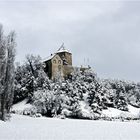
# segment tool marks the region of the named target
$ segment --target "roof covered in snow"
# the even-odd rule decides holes
[[[59,53],[66,52],[71,54],[71,52],[66,49],[64,45],[64,42],[59,49],[58,49],[56,53],[52,54],[48,57],[43,59],[42,62],[51,60],[53,57]]]
[[[48,61],[52,59],[56,54],[55,52],[54,54],[52,54],[48,57],[43,59],[42,61],[45,62],[43,61]]]
[[[72,53],[66,49],[64,45],[64,43],[63,43],[56,53],[61,53],[63,52]]]

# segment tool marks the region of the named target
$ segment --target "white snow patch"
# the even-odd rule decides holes
[[[119,115],[125,111],[123,111],[113,108],[109,108],[107,109],[102,111],[102,114],[108,117],[116,117],[121,116]]]
[[[140,108],[137,108],[130,105],[128,105],[128,110],[130,111],[123,111],[113,108],[109,108],[105,110],[102,111],[102,114],[108,117],[116,117],[123,116],[134,117],[138,117],[138,116],[140,112]]]
[[[32,105],[28,103],[27,104],[28,99],[24,99],[24,100],[14,105],[13,104],[12,111],[23,111],[23,110],[32,108]]]
[[[53,54],[48,57],[43,59],[42,58],[42,62],[48,61],[52,59],[56,54]]]
[[[80,104],[79,102],[81,109],[82,113],[84,117],[91,117],[91,110],[89,106],[87,106],[89,105],[84,102],[86,101],[80,101]]]
[[[70,53],[65,47],[63,43],[62,45],[58,50],[56,53],[58,53],[65,52]]]
[[[128,106],[129,112],[134,115],[137,116],[140,114],[140,108],[137,108],[133,106],[129,105]]]
[[[139,129],[140,131],[140,124],[136,122],[115,122],[103,121],[83,120],[78,120],[66,119],[64,120],[53,118],[54,119],[41,117],[42,118],[33,118],[25,116],[19,115],[12,115],[11,121],[9,122],[1,122],[0,120],[0,139],[3,140],[139,140],[140,136]]]

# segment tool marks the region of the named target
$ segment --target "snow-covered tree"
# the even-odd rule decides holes
[[[33,93],[34,92],[41,89],[48,88],[49,88],[50,84],[49,86],[50,81],[46,73],[44,72],[43,67],[41,60],[41,57],[39,56],[27,55],[25,63],[21,65],[17,65],[15,73],[15,86],[14,103],[15,103],[24,99],[24,98],[31,97]]]
[[[10,109],[12,104],[14,85],[13,80],[14,82],[14,68],[15,50],[15,45],[16,47],[15,38],[15,34],[16,33],[12,32],[7,36],[4,36],[2,26],[0,26],[0,97],[1,105],[0,112],[1,110],[0,118],[3,120],[7,119],[6,118],[6,114],[10,112]]]

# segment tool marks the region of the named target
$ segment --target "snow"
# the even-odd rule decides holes
[[[57,53],[65,52],[70,53],[68,50],[64,49],[62,50],[58,50]]]
[[[82,115],[85,117],[90,117],[91,115],[91,110],[87,103],[83,101],[80,101],[79,105],[80,103],[81,112],[82,110]]]
[[[13,104],[12,111],[22,111],[26,109],[32,108],[32,105],[27,103],[28,99],[24,99],[24,100],[14,105]]]
[[[108,117],[114,117],[125,116],[134,117],[138,117],[138,116],[140,113],[140,108],[133,107],[132,105],[128,105],[128,110],[130,111],[122,111],[115,108],[111,108],[111,107],[102,111],[102,115],[104,115]],[[27,103],[28,99],[26,99],[22,101],[14,105],[13,104],[12,111],[19,112],[26,110],[24,109],[29,109],[33,107],[31,104]],[[80,101],[80,104],[79,102],[81,110],[84,117],[90,117],[91,115],[91,110],[88,104],[89,103],[87,103],[84,101]]]
[[[43,59],[42,62],[48,61],[52,59],[56,54],[53,54],[49,56],[48,57]]]
[[[53,54],[48,57],[43,59],[42,62],[48,61],[52,59],[56,54],[64,52],[71,53],[63,46],[61,46],[56,53]]]
[[[49,118],[45,117],[35,118],[21,115],[13,114],[12,113],[11,121],[5,122],[0,121],[0,139],[5,140],[20,140],[18,139],[25,140],[78,140],[87,140],[85,139],[91,140],[95,139],[96,140],[129,140],[136,139],[134,140],[139,140],[140,136],[140,135],[139,131],[140,127],[139,121],[122,122],[118,121],[100,121],[89,120],[67,119]],[[117,109],[113,108],[108,108],[107,110],[103,110],[103,114],[109,117],[115,117],[123,115],[135,115],[135,116],[139,114],[140,110],[139,108],[136,108],[128,104],[129,112],[121,111]],[[26,99],[21,102],[16,104],[13,106],[13,110],[23,110],[27,108],[31,108],[33,106],[29,104],[27,104],[27,99]],[[86,102],[82,101],[81,100],[80,105],[81,109],[84,116],[90,116],[90,109]]]
[[[109,117],[118,117],[121,113],[125,112],[114,108],[109,108],[107,109],[102,111],[102,114]]]
[[[128,105],[128,110],[130,111],[126,112],[128,111],[123,111],[113,108],[109,108],[105,110],[102,111],[102,114],[109,117],[118,117],[123,115],[135,117],[139,117],[138,116],[140,112],[140,108],[137,108],[130,105]]]
[[[79,102],[82,112],[89,113],[90,113],[90,111],[89,107],[84,101],[80,101],[80,104]]]
[[[62,46],[58,49],[57,53],[65,52],[70,53],[65,47],[63,43]]]
[[[78,120],[66,119],[64,120],[53,118],[54,119],[42,117],[40,118],[33,118],[25,116],[19,115],[12,115],[11,121],[7,122],[1,122],[0,120],[0,139],[3,140],[94,140],[124,140],[139,140],[140,136],[139,129],[140,131],[140,124],[137,122],[115,122],[103,121],[83,120]]]
[[[137,116],[138,116],[140,112],[140,108],[137,108],[130,105],[128,105],[129,112],[134,115]]]

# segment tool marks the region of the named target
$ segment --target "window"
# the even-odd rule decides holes
[[[61,64],[61,60],[58,60],[58,63]]]
[[[54,58],[53,63],[56,64],[56,60]]]

